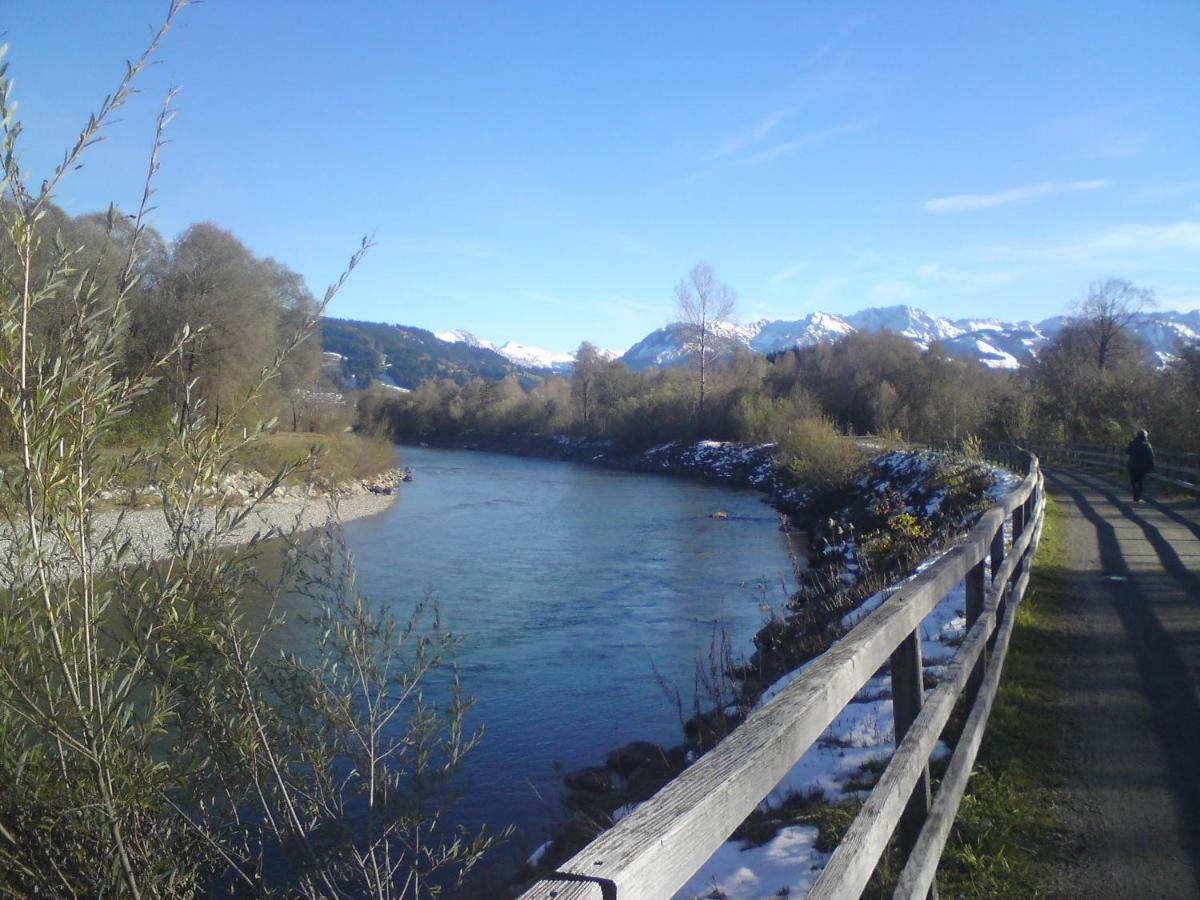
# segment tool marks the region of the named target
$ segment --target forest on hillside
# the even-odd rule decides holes
[[[376,429],[402,440],[454,440],[464,436],[566,433],[613,440],[629,448],[642,448],[677,438],[787,443],[799,428],[860,435],[889,433],[911,441],[940,442],[972,435],[987,439],[1122,442],[1137,428],[1147,428],[1159,445],[1180,450],[1200,450],[1200,346],[1185,347],[1167,367],[1154,368],[1137,339],[1125,328],[1127,311],[1112,303],[1095,305],[1068,324],[1037,358],[1015,371],[994,370],[945,353],[936,341],[923,351],[907,338],[887,331],[854,333],[837,340],[763,357],[742,351],[711,362],[703,408],[695,365],[631,372],[622,362],[609,360],[585,341],[569,378],[550,376],[529,387],[510,376],[498,380],[477,378],[461,383],[445,378],[424,380],[412,393],[395,396],[371,393],[359,400],[359,426]]]

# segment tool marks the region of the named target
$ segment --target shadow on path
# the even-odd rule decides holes
[[[1167,769],[1165,780],[1185,834],[1181,838],[1195,869],[1200,872],[1200,703],[1197,699],[1195,649],[1200,618],[1200,573],[1192,570],[1154,519],[1165,516],[1200,539],[1200,526],[1162,503],[1152,501],[1145,507],[1135,507],[1120,496],[1114,483],[1082,473],[1059,470],[1046,473],[1050,490],[1073,503],[1096,532],[1102,572],[1075,572],[1081,584],[1105,583],[1109,591],[1087,589],[1091,602],[1110,598],[1128,639],[1126,649],[1133,655],[1153,734],[1162,750]],[[1131,527],[1138,528],[1153,553],[1127,560],[1118,527],[1129,549]],[[1103,674],[1104,659],[1093,659],[1090,664]],[[1191,536],[1177,534],[1177,538],[1195,543]],[[1188,553],[1195,567],[1197,557]]]

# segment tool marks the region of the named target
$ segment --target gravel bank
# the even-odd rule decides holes
[[[342,523],[383,512],[393,501],[403,474],[398,470],[392,470],[378,477],[339,486],[334,498],[318,492],[309,497],[302,488],[284,488],[275,496],[257,505],[239,527],[221,539],[221,545],[234,545],[247,542],[257,534],[266,536],[321,527],[334,520]],[[169,556],[171,536],[163,510],[158,506],[143,508],[115,508],[98,512],[92,519],[92,547],[100,549],[100,566],[110,554],[106,550],[129,539],[134,559],[143,562],[160,560]],[[11,532],[0,523],[0,577],[13,581],[20,574],[12,568],[20,563],[9,555]],[[216,509],[207,507],[200,511],[200,528],[212,527]],[[64,547],[51,537],[48,552],[52,555],[62,553],[64,568],[74,568],[66,561]],[[242,487],[233,493],[241,497],[244,503],[251,503],[250,494],[256,487]],[[265,482],[265,478],[249,478],[254,486]]]
[[[225,537],[221,544],[232,545],[248,542],[256,533],[264,535],[289,531],[298,525],[301,531],[324,526],[331,521],[332,513],[342,523],[381,512],[393,502],[395,494],[356,492],[337,499],[336,510],[331,509],[327,497],[271,499],[258,505],[239,528]],[[159,507],[133,510],[110,510],[98,514],[94,519],[96,533],[103,536],[118,528],[120,536],[132,539],[134,552],[139,559],[159,560],[167,557],[170,537],[164,513]],[[214,513],[211,509],[205,509],[203,525],[211,525]]]

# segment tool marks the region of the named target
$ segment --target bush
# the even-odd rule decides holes
[[[439,821],[449,802],[444,789],[475,737],[462,729],[468,703],[452,678],[449,701],[438,707],[421,698],[421,680],[453,651],[456,641],[437,627],[436,614],[399,622],[356,592],[349,556],[335,529],[304,542],[289,532],[279,580],[261,578],[262,534],[230,551],[229,540],[294,469],[286,459],[264,492],[243,505],[225,501],[201,510],[240,456],[268,437],[265,428],[240,425],[262,403],[288,354],[311,332],[323,305],[299,323],[276,364],[253,374],[249,388],[217,413],[187,378],[164,426],[132,424],[147,442],[127,456],[103,450],[172,361],[185,358],[205,323],[192,322],[175,335],[167,351],[135,375],[118,376],[147,200],[134,216],[127,260],[113,287],[38,229],[56,187],[121,103],[184,0],[175,0],[146,54],[128,65],[124,77],[38,192],[31,193],[20,170],[6,68],[0,67],[4,197],[0,207],[0,430],[20,451],[0,481],[0,520],[7,526],[0,568],[0,895],[20,897],[207,897],[216,889],[241,895],[427,897],[462,877],[491,843],[487,836],[443,832]],[[170,559],[160,566],[141,558],[121,527],[107,527],[92,515],[100,496],[144,466],[160,491]],[[303,590],[315,612],[311,658],[268,652],[283,621],[285,592]],[[247,591],[265,591],[272,613],[256,623],[246,615]],[[361,467],[377,464],[370,444],[357,443],[339,464]],[[47,337],[31,327],[52,309],[65,324]],[[170,108],[164,105],[152,154],[154,172]]]
[[[823,418],[804,418],[792,425],[777,444],[776,459],[801,485],[822,489],[832,489],[846,484],[853,479],[865,463],[867,456],[854,440],[841,435],[830,420]]]

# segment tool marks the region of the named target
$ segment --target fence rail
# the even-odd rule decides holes
[[[521,896],[523,900],[658,900],[671,897],[708,859],[775,786],[876,672],[890,661],[897,750],[809,896],[858,898],[895,830],[905,861],[895,896],[924,897],[930,893],[939,860],[975,758],[998,685],[1016,608],[1024,593],[1042,526],[1044,507],[1043,481],[1037,456],[1008,447],[1002,453],[1026,475],[1018,488],[986,512],[967,536],[914,579],[906,583],[716,747],[656,794]],[[965,579],[967,632],[937,688],[924,694],[920,637],[920,623],[947,594]],[[971,711],[936,796],[930,792],[929,757],[960,695],[965,691]]]
[[[1066,444],[1045,442],[1030,442],[1028,446],[1041,459],[1047,463],[1071,465],[1084,464],[1112,470],[1125,471],[1128,460],[1124,445],[1081,443]],[[1200,494],[1200,454],[1155,449],[1155,471],[1148,476],[1153,481],[1191,493]]]

